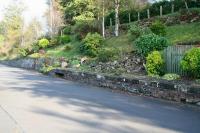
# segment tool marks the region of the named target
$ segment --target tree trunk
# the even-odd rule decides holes
[[[102,5],[103,5],[102,18],[103,19],[102,22],[102,35],[105,39],[105,5],[104,0],[103,1]]]
[[[115,36],[119,36],[119,5],[120,7],[119,3],[120,5],[119,1],[120,2],[119,0],[115,0]]]
[[[188,5],[186,0],[184,0],[185,6],[188,11],[189,11]]]

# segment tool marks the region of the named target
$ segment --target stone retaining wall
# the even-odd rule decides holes
[[[118,77],[111,76],[93,73],[77,71],[69,69],[64,70],[60,69],[55,69],[50,72],[49,75],[54,76],[58,76],[65,79],[78,82],[90,84],[95,86],[104,87],[111,88],[109,89],[124,91],[140,95],[148,96],[158,98],[174,101],[181,102],[191,103],[200,105],[200,85],[187,81],[188,82],[178,81],[170,81],[151,78],[144,76],[136,76],[133,78],[122,77],[118,76]],[[44,63],[53,64],[54,60],[52,59],[21,59],[19,60],[8,61],[4,61],[1,63],[11,66],[29,69],[39,70]]]

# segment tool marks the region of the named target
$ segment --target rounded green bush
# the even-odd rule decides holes
[[[184,57],[181,62],[181,67],[184,71],[188,72],[191,76],[196,78],[200,78],[200,48],[193,48],[187,52],[186,53],[184,56]]]
[[[64,35],[60,36],[60,40],[59,38],[60,44],[65,44],[70,42],[71,41],[70,36],[66,35]]]
[[[92,34],[93,33],[88,33],[86,37],[84,38],[83,43],[80,48],[81,51],[87,55],[93,57],[97,56],[98,52],[99,49],[102,43],[103,39],[103,38],[100,34],[96,33]]]
[[[159,51],[155,51],[153,52],[147,56],[146,61],[146,68],[148,75],[152,76],[153,75],[162,75],[164,72],[164,61],[162,57],[162,56]]]
[[[129,30],[129,34],[130,33],[132,38],[135,39],[139,37],[141,34],[142,36],[142,31],[141,27],[138,26],[134,24],[135,25],[131,25]]]
[[[38,44],[40,48],[44,48],[48,47],[50,43],[49,42],[47,39],[44,38],[38,41],[40,42]]]
[[[153,22],[150,27],[151,31],[155,34],[157,35],[164,36],[166,35],[166,28],[165,24],[158,20],[154,22]]]
[[[143,35],[136,40],[135,43],[136,49],[138,53],[145,57],[150,53],[153,51],[156,51],[165,50],[163,49],[169,45],[167,39],[164,37],[159,36],[154,34],[149,34],[147,35]]]

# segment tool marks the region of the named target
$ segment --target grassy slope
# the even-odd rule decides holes
[[[65,45],[61,45],[56,47],[47,49],[47,55],[52,56],[58,58],[60,57],[71,58],[81,57],[82,55],[79,50],[80,44],[80,42],[76,41],[75,40],[76,39],[71,39],[73,40],[70,44],[72,45],[72,50],[68,51],[63,50],[65,49]],[[128,35],[122,35],[118,37],[113,37],[105,40],[104,43],[103,47],[106,48],[116,48],[123,52],[128,52],[132,51],[132,48],[131,43],[128,38]]]
[[[199,41],[200,41],[200,23],[192,23],[190,24],[186,24],[171,26],[167,28],[167,35],[166,37],[171,41],[169,42],[173,42],[171,43],[174,44],[182,42]]]
[[[167,36],[166,36],[172,44],[174,44],[182,42],[196,41],[200,41],[200,23],[193,23],[189,24],[186,24],[178,25],[167,27]],[[74,40],[70,43],[72,46],[72,50],[70,51],[64,51],[65,45],[61,45],[56,47],[47,49],[47,53],[50,57],[51,56],[58,58],[60,57],[73,58],[80,57],[82,56],[79,50],[80,44],[80,42],[79,42],[74,39],[71,40]],[[114,37],[106,39],[104,42],[104,48],[116,48],[120,50],[121,52],[125,53],[133,51],[132,43],[129,38],[128,34],[123,34],[118,37]]]
[[[67,45],[62,45],[52,48],[47,49],[47,55],[52,56],[58,58],[62,57],[71,58],[77,57],[81,56],[81,54],[79,50],[80,42],[76,41],[74,40],[76,39],[72,39],[72,42],[68,43],[71,44],[72,48],[70,51],[65,51],[65,46]]]

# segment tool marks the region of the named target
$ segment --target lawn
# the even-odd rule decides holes
[[[194,23],[186,24],[176,25],[168,27],[167,28],[167,36],[166,36],[172,44],[175,44],[185,42],[196,41],[200,41],[200,23],[198,22],[199,23]]]
[[[69,58],[73,58],[81,56],[81,54],[79,50],[80,44],[81,43],[73,39],[72,42],[68,43],[70,44],[67,44],[72,46],[72,49],[68,51],[64,49],[66,48],[65,47],[66,45],[60,45],[56,47],[50,48],[49,48],[45,51],[47,52],[46,54],[53,57],[58,58],[62,57]]]

